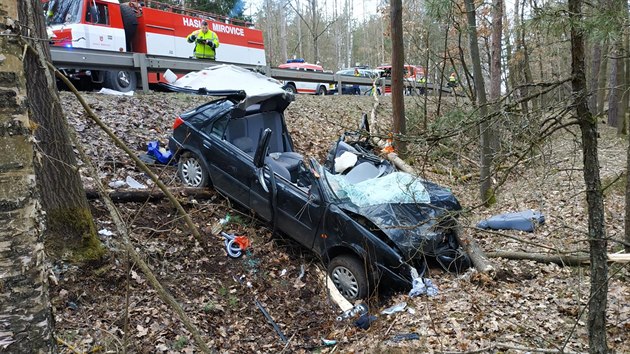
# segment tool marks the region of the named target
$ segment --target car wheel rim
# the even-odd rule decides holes
[[[128,87],[130,84],[130,79],[128,73],[124,71],[120,71],[118,74],[118,81],[121,87]]]
[[[350,270],[344,267],[336,267],[332,272],[332,280],[336,287],[344,297],[348,298],[353,299],[358,297],[358,293],[359,285],[357,280]]]
[[[202,169],[198,161],[194,159],[187,159],[182,166],[182,176],[186,184],[197,187],[201,184],[202,180]]]

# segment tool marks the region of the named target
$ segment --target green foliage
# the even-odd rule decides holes
[[[182,336],[178,336],[178,338],[173,343],[173,349],[178,350],[182,350],[188,344],[188,340],[187,338]]]
[[[226,287],[222,286],[224,287],[219,288],[218,293],[223,297],[227,296],[229,292],[229,291]]]
[[[239,298],[233,295],[230,295],[228,299],[228,306],[233,309],[234,309],[238,308],[239,300]]]
[[[214,311],[215,307],[216,309],[216,305],[213,301],[209,301],[204,305],[203,310],[206,314],[207,313]]]

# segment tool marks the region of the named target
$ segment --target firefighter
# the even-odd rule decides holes
[[[208,28],[208,22],[204,20],[201,23],[201,28],[192,32],[187,38],[188,43],[195,43],[194,53],[194,57],[198,59],[206,59],[215,60],[215,52],[219,45],[219,39],[215,32],[214,32]]]
[[[420,73],[417,79],[417,83],[419,84],[418,91],[420,95],[426,94],[425,93],[425,89],[426,79],[423,73]]]
[[[352,94],[355,95],[359,95],[361,94],[361,90],[359,86],[359,85],[356,84],[354,85],[353,86]],[[356,77],[360,77],[360,73],[358,68],[355,68],[354,71],[353,75]]]
[[[451,73],[451,74],[448,80],[448,86],[452,88],[458,87],[457,86],[457,78],[455,73]]]

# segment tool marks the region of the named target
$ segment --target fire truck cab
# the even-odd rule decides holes
[[[116,52],[132,52],[171,57],[188,58],[192,56],[195,44],[186,42],[186,38],[190,33],[199,28],[202,20],[207,20],[210,28],[219,36],[220,45],[217,49],[216,60],[221,62],[265,66],[266,64],[262,31],[253,28],[247,23],[236,24],[234,20],[196,11],[188,11],[169,5],[150,0],[143,2],[131,1],[123,4],[116,0],[45,0],[44,7],[48,29],[53,45],[74,48],[92,49]],[[136,73],[124,70],[110,71],[88,70],[64,70],[71,79],[100,83],[109,88],[121,91],[129,91],[135,89],[137,80]],[[159,73],[150,73],[149,78],[150,83],[156,83],[162,80]]]

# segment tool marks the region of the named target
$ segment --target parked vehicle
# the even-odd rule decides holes
[[[418,85],[418,79],[422,76],[426,75],[424,68],[420,66],[410,65],[404,65],[404,69],[403,78],[406,82],[412,86]],[[391,78],[391,72],[392,68],[391,65],[382,65],[376,68],[381,71],[381,77]],[[385,89],[385,94],[391,94],[391,86],[386,84]]]
[[[373,85],[364,85],[342,84],[342,89],[341,93],[344,95],[369,95],[373,93],[374,87]],[[357,68],[359,78],[360,77],[373,79],[377,79],[379,76],[379,72],[369,69]],[[357,76],[355,72],[355,68],[350,68],[348,69],[343,69],[336,72],[337,75],[348,76],[350,77]],[[329,89],[329,94],[334,94],[338,93],[338,84],[330,84]],[[380,94],[380,87],[376,87],[377,94]]]
[[[294,94],[299,93],[321,95],[327,95],[327,84],[325,83],[294,81],[284,81],[284,89],[289,92]],[[319,72],[323,73],[325,71],[321,65],[307,63],[302,59],[293,59],[284,64],[279,65],[278,68],[304,71],[309,72]]]
[[[447,189],[397,170],[388,162],[374,155],[367,140],[358,138],[368,134],[367,123],[360,134],[346,133],[334,144],[324,165],[311,158],[305,158],[296,152],[284,118],[284,112],[294,96],[275,84],[255,74],[232,69],[225,75],[216,69],[210,74],[197,76],[181,83],[174,83],[177,91],[200,93],[222,97],[182,114],[175,119],[173,133],[169,141],[169,148],[179,160],[178,175],[184,184],[195,187],[212,186],[223,194],[256,213],[262,220],[270,222],[275,230],[292,238],[317,254],[326,265],[328,273],[343,296],[352,301],[367,297],[374,290],[411,288],[412,280],[422,275],[428,260],[435,260],[450,270],[462,270],[469,266],[468,257],[461,251],[456,238],[457,211],[461,208],[456,198]],[[215,83],[223,78],[232,82],[228,90],[216,91],[220,86]],[[236,89],[237,81],[245,85],[241,91]],[[192,81],[203,78],[207,84]]]
[[[186,36],[199,27],[202,20],[206,20],[213,31],[218,35],[221,42],[216,54],[216,61],[224,62],[266,66],[263,36],[262,31],[254,29],[249,23],[239,22],[208,13],[187,10],[155,1],[140,2],[136,0],[124,3],[114,0],[50,0],[45,2],[44,8],[47,16],[48,31],[52,36],[52,45],[57,46],[91,49],[115,52],[132,52],[189,59],[193,55],[194,43],[186,42]],[[120,91],[134,90],[138,81],[135,73],[127,70],[104,71],[95,68],[80,70],[63,70],[71,80],[86,83],[98,83],[108,88]],[[149,83],[165,82],[160,72],[149,72]]]

